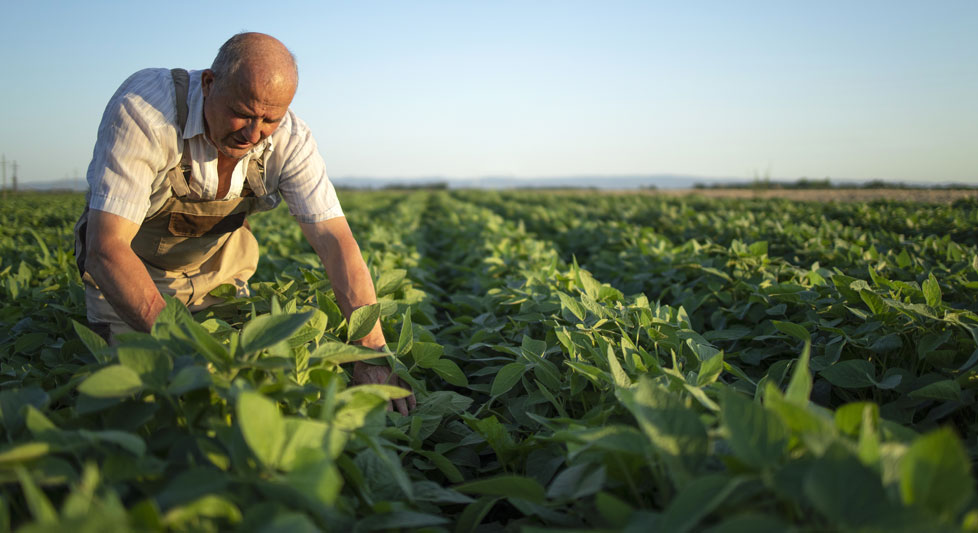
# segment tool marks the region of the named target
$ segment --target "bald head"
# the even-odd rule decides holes
[[[282,43],[270,36],[258,33],[243,33],[234,36],[223,45],[211,68],[203,71],[200,78],[201,88],[204,99],[203,106],[205,132],[211,142],[223,156],[236,160],[241,158],[276,130],[287,113],[296,89],[298,77],[294,57]]]
[[[218,84],[228,83],[249,84],[272,84],[283,88],[289,86],[294,91],[297,86],[298,74],[294,55],[278,40],[271,36],[261,33],[248,32],[235,35],[223,44],[211,67]]]

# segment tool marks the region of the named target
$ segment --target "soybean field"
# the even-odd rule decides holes
[[[19,194],[0,202],[0,531],[431,531],[713,531],[978,531],[975,467],[978,446],[978,199],[943,204],[885,201],[843,203],[570,192],[566,191],[340,191],[342,204],[373,275],[380,303],[342,317],[320,263],[285,207],[249,218],[263,253],[247,299],[224,286],[213,293],[225,301],[195,315],[171,299],[150,334],[125,334],[112,347],[85,326],[84,292],[74,265],[72,227],[84,205],[83,195]],[[403,388],[350,384],[349,363],[377,355],[354,344],[380,318],[391,351],[383,360],[413,387],[419,406],[406,417],[384,408]]]

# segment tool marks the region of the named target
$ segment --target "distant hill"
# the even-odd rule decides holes
[[[66,179],[46,181],[30,182],[21,182],[18,186],[19,190],[41,190],[48,191],[57,190],[81,192],[85,192],[88,188],[87,181],[82,178],[73,179],[67,178]]]
[[[633,175],[617,176],[570,176],[525,178],[488,176],[479,178],[453,179],[443,177],[409,178],[345,177],[333,178],[333,182],[339,187],[360,188],[414,187],[426,185],[446,185],[450,188],[502,189],[535,188],[587,188],[610,189],[665,188],[690,188],[705,179],[701,177],[665,174],[637,176]]]

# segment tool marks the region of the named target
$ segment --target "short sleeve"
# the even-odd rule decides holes
[[[104,111],[87,177],[90,188],[89,208],[113,213],[136,223],[142,222],[150,206],[150,197],[154,181],[168,163],[169,153],[176,149],[176,130],[172,122],[174,118],[166,116],[173,113],[173,89],[166,69],[148,69],[136,73],[124,82],[113,96]]]
[[[299,119],[290,110],[288,123],[282,125],[284,135],[280,135],[275,139],[275,147],[272,157],[277,159],[282,168],[279,174],[278,191],[288,205],[291,213],[299,222],[314,223],[344,215],[334,187],[327,175],[325,163],[311,132],[304,122]]]

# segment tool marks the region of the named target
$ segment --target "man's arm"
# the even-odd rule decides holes
[[[88,214],[87,245],[85,268],[97,284],[103,295],[123,321],[137,331],[149,332],[157,316],[166,304],[142,262],[131,249],[131,243],[139,228],[138,224],[115,214],[91,209]]]
[[[353,236],[345,217],[337,217],[324,221],[310,224],[299,223],[303,233],[323,263],[332,285],[338,305],[345,316],[349,317],[354,310],[360,307],[373,304],[377,302],[374,286],[368,269],[363,259],[358,245]],[[370,333],[358,342],[363,346],[378,350],[386,344],[379,320]]]
[[[299,223],[304,235],[322,261],[331,282],[338,305],[345,316],[349,318],[354,310],[360,307],[377,303],[374,286],[370,274],[347,222],[345,217],[336,217],[316,223]],[[370,365],[357,361],[354,365],[354,381],[358,383],[382,383],[396,385],[410,389],[408,385],[392,374],[388,367]],[[379,320],[368,335],[359,341],[362,346],[380,350],[386,343]],[[402,415],[407,415],[409,409],[415,406],[416,401],[413,395],[407,398],[395,400],[394,404]]]

